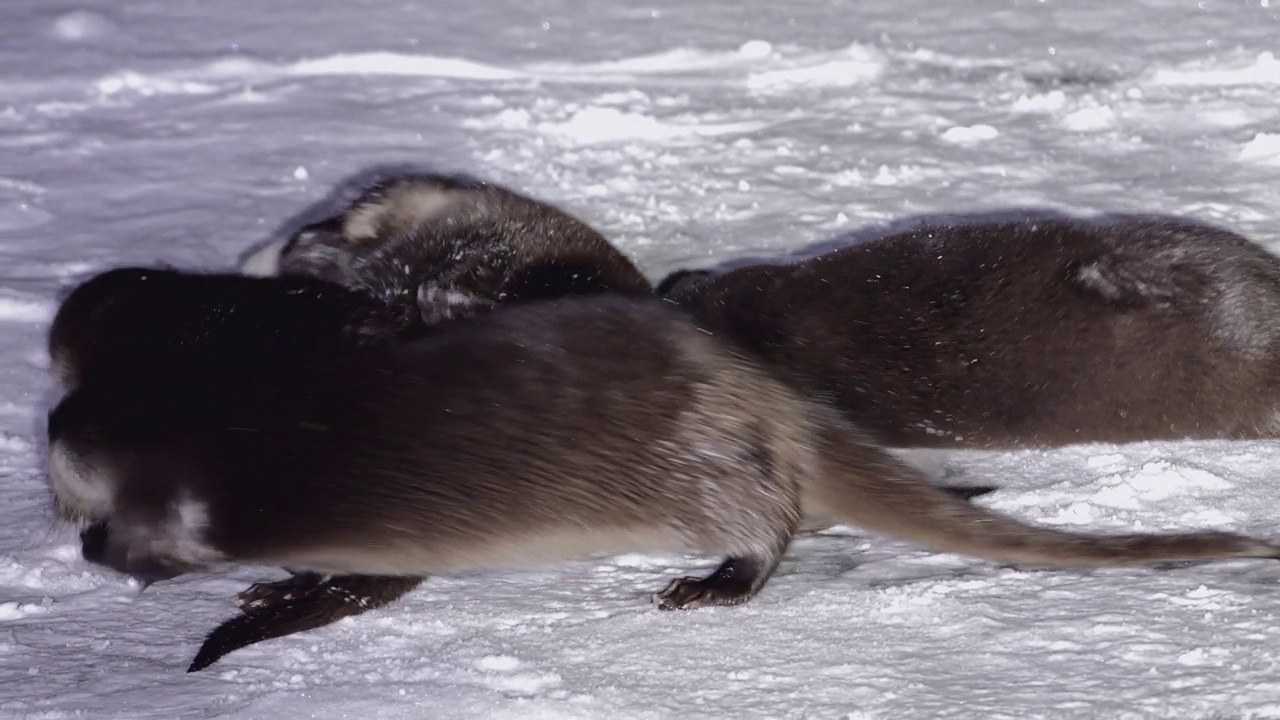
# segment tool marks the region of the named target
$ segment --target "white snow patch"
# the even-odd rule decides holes
[[[760,61],[773,57],[773,48],[765,40],[745,41],[735,52],[711,51],[694,48],[676,48],[639,56],[606,61],[540,62],[527,65],[525,71],[540,78],[563,80],[616,80],[650,75],[689,74],[721,71],[758,65]]]
[[[1061,121],[1063,127],[1067,130],[1075,132],[1094,132],[1104,130],[1112,126],[1115,119],[1115,112],[1109,106],[1099,106],[1082,108],[1068,114]]]
[[[1024,93],[1013,103],[1011,109],[1017,112],[1052,112],[1060,109],[1066,104],[1066,97],[1064,92],[1060,90],[1054,90],[1047,93],[1028,96]]]
[[[1211,648],[1196,648],[1191,650],[1183,652],[1177,656],[1176,661],[1180,664],[1195,667],[1207,665],[1217,665],[1221,663],[1220,657],[1222,652]]]
[[[99,38],[112,34],[116,31],[116,25],[107,17],[101,13],[88,10],[75,10],[61,15],[55,19],[51,25],[50,31],[53,37],[61,40],[77,42]]]
[[[558,673],[518,673],[511,675],[490,675],[485,677],[484,684],[489,687],[502,692],[520,695],[533,695],[559,685],[562,679]]]
[[[12,453],[24,453],[32,450],[34,446],[32,442],[29,438],[6,431],[0,431],[0,451]]]
[[[745,58],[754,59],[762,59],[769,56],[773,53],[773,47],[771,43],[763,40],[750,40],[742,44],[738,49],[738,55]]]
[[[1165,68],[1155,71],[1152,76],[1152,82],[1158,85],[1175,86],[1227,86],[1250,85],[1280,85],[1280,62],[1272,51],[1265,51],[1258,54],[1252,63],[1238,67],[1218,69],[1211,67],[1217,61],[1199,61],[1176,68]]]
[[[0,294],[0,322],[43,322],[51,320],[54,312],[53,302],[47,301],[39,301],[8,295]]]
[[[527,129],[533,126],[533,117],[530,111],[523,108],[507,108],[491,116],[482,118],[464,118],[461,122],[464,127],[482,130],[490,129],[517,130]]]
[[[1239,159],[1271,165],[1280,165],[1280,133],[1267,133],[1259,132],[1247,143],[1240,149]]]
[[[1112,467],[1123,463],[1127,460],[1124,455],[1117,453],[1109,453],[1100,455],[1090,456],[1086,461],[1086,466],[1092,468],[1101,468]]]
[[[862,45],[854,44],[845,49],[843,53],[830,59],[817,61],[797,67],[752,73],[746,80],[747,88],[758,91],[781,90],[797,87],[847,87],[865,83],[881,76],[886,68],[887,60],[883,53]]]
[[[489,671],[502,672],[508,672],[514,670],[520,666],[520,661],[516,658],[508,656],[487,656],[475,662],[478,669]]]
[[[522,77],[520,73],[476,62],[458,58],[427,56],[381,51],[359,53],[344,53],[292,63],[285,68],[286,74],[298,76],[340,76],[344,75],[436,77],[479,80],[507,80]]]
[[[1256,121],[1255,117],[1250,113],[1238,108],[1228,108],[1224,109],[1211,109],[1200,111],[1197,118],[1207,124],[1219,127],[1231,128],[1244,126]]]
[[[177,80],[125,70],[105,77],[95,82],[94,86],[99,93],[105,96],[112,96],[125,93],[133,93],[145,97],[181,94],[204,95],[218,92],[218,87],[208,83],[191,80]]]
[[[38,604],[13,602],[2,602],[0,605],[0,621],[9,621],[18,620],[31,615],[47,612],[47,608]]]
[[[680,124],[662,121],[648,115],[626,112],[614,108],[602,107],[588,107],[576,112],[565,122],[545,122],[538,125],[539,131],[587,144],[633,140],[662,141],[685,137],[701,137],[752,132],[765,126],[758,122],[747,122],[728,124]]]
[[[1137,474],[1125,480],[1130,485],[1146,494],[1149,499],[1164,499],[1185,492],[1195,490],[1226,490],[1231,488],[1232,484],[1223,478],[1211,472],[1191,467],[1177,465],[1164,461],[1145,462]]]
[[[993,139],[999,136],[999,130],[987,124],[978,124],[970,126],[958,126],[952,127],[942,133],[941,137],[944,141],[961,144],[970,144]]]

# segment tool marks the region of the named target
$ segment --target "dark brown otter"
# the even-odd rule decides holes
[[[469,569],[519,567],[602,552],[677,550],[725,554],[722,566],[706,578],[678,578],[656,596],[663,610],[746,603],[766,584],[805,515],[825,516],[931,548],[1008,562],[1064,566],[1140,565],[1158,561],[1280,556],[1276,545],[1234,533],[1092,535],[1031,526],[956,498],[882,450],[840,414],[778,381],[755,360],[659,301],[603,295],[517,305],[455,322],[448,331],[323,363],[266,372],[231,383],[215,381],[174,394],[134,397],[113,384],[86,384],[69,394],[50,416],[51,481],[64,517],[85,519],[85,557],[149,583],[231,562],[270,563],[324,574],[420,577]]]
[[[427,323],[484,310],[497,304],[603,292],[650,293],[653,288],[631,261],[593,228],[557,207],[533,199],[498,184],[436,174],[400,174],[380,180],[356,198],[342,214],[304,228],[283,245],[278,262],[278,273],[322,278],[379,297],[394,305],[417,303]]]
[[[1187,221],[1120,216],[1093,220],[1065,218],[927,226],[830,252],[795,264],[745,266],[717,275],[680,271],[661,284],[669,299],[690,311],[701,323],[741,343],[802,390],[829,400],[890,447],[1005,448],[1201,438],[1273,438],[1280,432],[1280,260],[1235,233]]]
[[[74,287],[61,303],[48,332],[48,350],[55,377],[66,390],[99,377],[102,381],[187,382],[208,372],[251,369],[267,363],[298,363],[313,358],[327,358],[414,333],[419,324],[416,314],[396,316],[388,306],[368,296],[317,278],[295,277],[261,278],[229,273],[190,272],[171,268],[122,267],[101,272]]]
[[[245,269],[260,274],[322,279],[380,300],[396,318],[417,313],[426,327],[504,304],[602,292],[649,294],[653,288],[635,266],[597,231],[561,209],[498,184],[440,174],[399,172],[382,177],[358,194],[340,214],[302,228],[285,243],[275,259],[262,250],[250,258]],[[411,589],[402,578],[387,579],[381,588],[378,579],[343,576],[331,580],[311,574],[276,583],[257,583],[240,595],[240,602],[252,597],[254,610],[214,630],[200,656],[211,663],[217,659],[209,648],[236,649],[235,637],[245,640],[241,645],[310,629],[384,605]],[[991,491],[990,487],[955,489],[958,493],[974,495]],[[358,603],[341,600],[356,596]]]

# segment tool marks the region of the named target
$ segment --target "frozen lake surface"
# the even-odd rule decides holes
[[[1023,572],[892,543],[851,528],[799,540],[764,594],[745,608],[658,613],[646,598],[674,575],[717,559],[626,555],[532,571],[433,578],[398,604],[324,629],[248,647],[200,674],[183,673],[203,634],[232,613],[234,592],[281,571],[262,567],[137,589],[80,561],[74,537],[53,530],[37,442],[51,390],[42,338],[60,287],[94,269],[135,262],[221,268],[322,204],[338,184],[376,164],[405,163],[480,175],[560,205],[600,229],[655,279],[678,267],[783,255],[891,220],[1032,206],[1079,213],[1135,211],[1186,215],[1229,226],[1273,248],[1280,242],[1280,3],[1275,0],[976,0],[949,4],[916,0],[573,3],[562,0],[402,2],[49,2],[9,0],[0,11],[0,507],[0,716],[19,718],[996,718],[1280,718],[1280,565],[1248,560],[1172,570]],[[1259,443],[1175,443],[962,456],[949,461],[954,480],[1002,486],[983,503],[1037,522],[1115,530],[1214,527],[1280,536],[1280,447]]]

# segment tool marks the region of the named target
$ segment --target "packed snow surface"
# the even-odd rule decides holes
[[[188,267],[231,267],[247,252],[320,211],[341,183],[375,165],[404,164],[480,175],[561,205],[601,229],[656,279],[676,267],[781,256],[889,221],[1028,206],[1075,212],[1141,211],[1191,216],[1232,227],[1274,248],[1280,207],[1280,3],[1275,0],[1014,0],[575,3],[559,0],[93,2],[9,0],[0,7],[0,325],[0,504],[0,716],[20,718],[1043,718],[1280,718],[1280,564],[1249,560],[1169,569],[1031,572],[924,551],[848,528],[799,539],[767,590],[747,607],[661,614],[646,594],[716,558],[630,555],[513,572],[434,578],[396,605],[316,631],[242,649],[201,674],[183,673],[203,634],[234,612],[233,593],[280,570],[257,567],[138,589],[79,560],[75,539],[52,525],[40,460],[44,412],[53,397],[42,336],[62,286],[111,264],[166,262]],[[1002,486],[982,503],[1036,522],[1107,530],[1217,527],[1280,536],[1280,451],[1274,443],[1209,442],[960,455],[947,461],[950,480]]]

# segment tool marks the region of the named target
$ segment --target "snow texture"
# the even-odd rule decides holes
[[[213,0],[54,3],[8,0],[0,10],[0,245],[6,268],[0,290],[0,473],[0,716],[19,718],[993,718],[1280,718],[1280,566],[1251,560],[1169,569],[1029,572],[924,551],[847,529],[799,539],[767,590],[747,607],[658,613],[645,595],[711,558],[625,555],[516,572],[433,578],[398,604],[318,630],[242,649],[201,674],[183,673],[203,634],[234,612],[231,597],[253,580],[280,577],[279,569],[252,568],[138,589],[81,561],[73,538],[52,524],[41,460],[44,412],[53,396],[42,337],[61,288],[90,271],[129,262],[229,268],[250,251],[334,206],[337,188],[372,166],[401,163],[483,176],[563,206],[601,229],[656,279],[678,267],[799,253],[889,221],[1028,206],[1076,212],[1137,211],[1187,215],[1234,228],[1275,248],[1280,166],[1280,4],[1272,0],[978,0],[949,4],[921,0],[572,3],[561,0],[447,0],[412,3]],[[1216,527],[1277,535],[1280,451],[1274,444],[1209,442],[958,455],[947,462],[952,480],[1002,486],[982,503],[1036,522],[1111,530]]]

